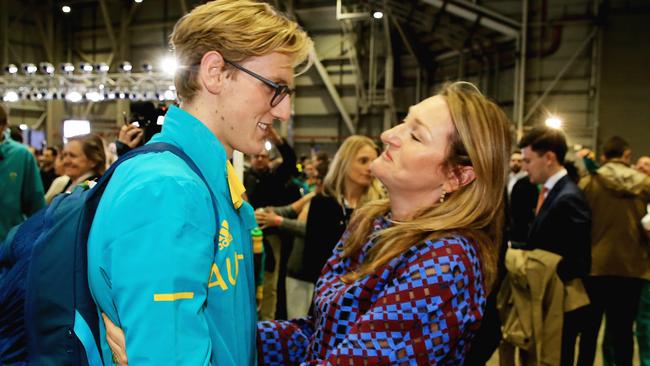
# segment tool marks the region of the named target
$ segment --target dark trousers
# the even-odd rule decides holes
[[[488,297],[486,303],[486,307],[481,324],[472,341],[469,351],[466,355],[464,366],[484,366],[498,347],[502,337],[501,330],[501,323],[496,305],[496,298],[498,291],[494,290]]]
[[[578,335],[584,334],[585,322],[589,310],[588,306],[587,306],[568,312],[564,313],[562,333],[561,360],[561,366],[574,366],[576,340]],[[578,357],[578,365],[587,365],[591,366],[593,362],[591,363],[585,363],[583,351],[580,345]]]
[[[610,334],[614,351],[614,361],[616,366],[632,366],[634,341],[633,336],[633,324],[637,313],[641,288],[644,282],[640,279],[610,276],[592,276],[584,279],[584,283],[591,302],[588,308],[588,313],[580,343],[581,353],[585,353],[585,359],[578,365],[593,365],[600,326],[604,313],[607,319],[607,327]]]

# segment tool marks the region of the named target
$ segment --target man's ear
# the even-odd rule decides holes
[[[558,162],[555,152],[548,150],[550,151],[546,151],[543,155],[544,158],[546,159],[547,163],[550,162]]]
[[[448,193],[454,192],[462,187],[467,185],[475,180],[476,178],[474,170],[472,166],[460,166],[453,169],[449,171],[447,182],[443,184],[443,189]]]
[[[219,94],[222,89],[226,76],[226,65],[223,57],[218,51],[209,51],[203,55],[199,68],[199,73],[198,77],[202,85],[212,94]]]

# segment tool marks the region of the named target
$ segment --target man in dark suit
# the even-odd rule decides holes
[[[591,215],[583,193],[569,177],[563,165],[567,147],[565,136],[560,130],[544,127],[533,128],[519,142],[523,157],[523,167],[527,172],[532,183],[542,185],[537,203],[536,214],[528,234],[527,249],[542,249],[559,255],[563,258],[558,265],[557,272],[563,282],[585,277],[590,272],[591,258],[590,233],[591,229]],[[586,309],[581,308],[564,314],[562,341],[562,365],[573,365],[575,341],[580,329],[580,321]]]

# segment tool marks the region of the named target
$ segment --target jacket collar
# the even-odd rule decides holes
[[[171,106],[166,115],[160,136],[155,136],[151,141],[171,141],[182,149],[194,162],[207,180],[209,187],[215,195],[230,197],[236,209],[241,206],[241,195],[245,190],[236,175],[226,156],[226,151],[222,144],[206,125],[186,111],[175,106]],[[228,183],[228,186],[221,184],[224,180]]]

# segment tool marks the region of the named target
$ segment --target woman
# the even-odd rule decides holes
[[[313,284],[307,292],[312,293],[320,272],[348,224],[353,211],[365,203],[383,197],[385,193],[379,182],[373,176],[370,170],[370,163],[377,158],[377,147],[371,139],[364,136],[354,135],[347,138],[340,147],[332,160],[327,173],[324,179],[322,191],[312,199],[307,216],[305,243],[306,249],[303,253],[303,271],[294,278]]]
[[[258,323],[259,363],[267,365],[312,364],[372,365],[407,364],[429,365],[446,364],[462,365],[473,334],[481,321],[486,295],[495,279],[497,250],[503,223],[503,192],[506,182],[510,142],[507,118],[501,109],[482,95],[471,83],[457,82],[443,87],[439,94],[411,107],[403,123],[383,133],[381,138],[386,147],[380,157],[373,161],[371,170],[387,189],[390,199],[370,202],[357,210],[349,227],[322,271],[316,286],[313,311],[310,317],[290,321]],[[121,333],[112,328],[108,339],[119,340]],[[124,355],[124,347],[116,347],[115,351]]]
[[[56,179],[52,184],[45,196],[48,204],[52,201],[53,197],[62,192],[70,192],[79,184],[85,181],[99,178],[106,171],[106,156],[102,138],[95,134],[71,137],[65,146],[62,155],[64,176]]]
[[[371,202],[360,208],[322,271],[316,287],[312,317],[286,322],[258,322],[259,364],[274,365],[304,362],[308,364],[462,364],[474,331],[480,323],[487,293],[495,277],[497,248],[502,224],[503,189],[505,185],[510,144],[507,118],[498,106],[488,100],[471,84],[461,82],[445,86],[439,94],[412,107],[403,123],[383,133],[381,138],[387,148],[372,164],[371,170],[387,189],[390,199]]]
[[[323,162],[314,169],[316,174],[312,174],[316,187],[314,192],[309,193],[290,205],[279,207],[269,207],[264,210],[256,210],[255,215],[259,226],[266,227],[277,227],[282,230],[288,231],[295,235],[290,255],[287,262],[287,275],[285,280],[287,309],[287,315],[289,319],[306,316],[311,304],[314,287],[312,281],[303,281],[305,268],[303,264],[305,241],[306,222],[311,201],[316,194],[322,192],[322,182],[328,171],[328,162]]]

